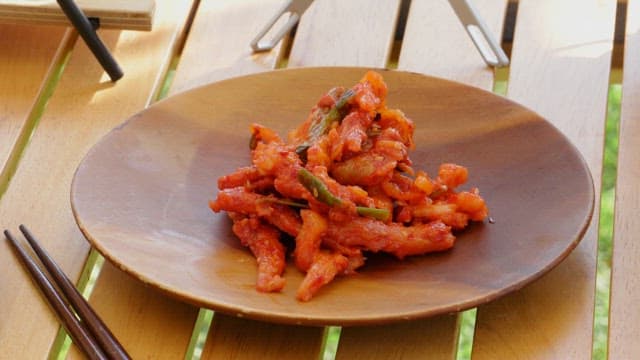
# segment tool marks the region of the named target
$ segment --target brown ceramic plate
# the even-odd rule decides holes
[[[389,88],[388,106],[401,109],[416,123],[415,150],[410,155],[416,168],[434,173],[441,162],[455,162],[469,167],[469,185],[479,186],[495,221],[475,224],[460,234],[452,251],[398,260],[384,255],[372,255],[357,275],[338,278],[307,304],[295,301],[295,291],[303,276],[291,263],[285,273],[287,284],[283,293],[266,294],[255,291],[256,268],[253,257],[232,234],[227,214],[214,214],[208,207],[208,200],[216,198],[218,177],[250,163],[248,146],[250,122],[260,122],[284,134],[304,119],[319,97],[335,85],[351,86],[364,75],[366,68],[306,68],[263,73],[214,83],[164,100],[139,113],[105,136],[87,155],[77,170],[72,187],[72,204],[79,227],[92,244],[113,263],[140,280],[188,302],[238,316],[285,323],[354,325],[389,322],[457,311],[483,304],[533,281],[564,259],[580,240],[592,216],[594,193],[590,173],[579,153],[559,131],[535,113],[507,99],[457,83],[406,72],[381,70]]]

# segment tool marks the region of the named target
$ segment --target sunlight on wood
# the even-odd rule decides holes
[[[542,24],[537,28],[541,31],[545,31],[549,34],[548,39],[550,48],[556,51],[557,56],[561,57],[582,58],[596,58],[608,54],[612,48],[611,38],[600,36],[608,30],[609,23],[607,20],[610,16],[610,4],[603,1],[591,6],[583,6],[583,0],[572,0],[555,3],[549,2],[547,6],[552,6],[561,13],[574,14],[573,9],[580,7],[585,10],[581,16],[557,17],[548,17],[541,19]],[[580,29],[580,31],[571,31],[571,29]],[[591,39],[585,43],[585,39]]]

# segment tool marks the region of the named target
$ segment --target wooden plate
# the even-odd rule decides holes
[[[252,256],[231,233],[228,215],[212,213],[207,202],[217,196],[216,178],[250,162],[248,146],[250,122],[260,122],[284,134],[303,120],[321,95],[335,85],[351,86],[364,75],[366,68],[304,68],[263,73],[214,83],[164,100],[139,113],[105,136],[86,156],[78,168],[70,191],[74,213],[84,235],[104,256],[131,275],[185,301],[214,310],[250,318],[284,323],[353,325],[389,322],[457,311],[485,303],[529,283],[559,263],[578,244],[591,218],[594,200],[593,184],[588,168],[575,147],[553,126],[535,113],[507,99],[465,85],[413,73],[381,70],[389,88],[388,107],[401,109],[416,123],[415,140],[417,147],[411,154],[415,168],[434,173],[441,162],[455,162],[469,167],[469,185],[478,186],[487,201],[494,223],[477,223],[459,235],[454,249],[443,253],[408,258],[403,261],[381,255],[371,256],[357,275],[338,278],[308,303],[296,302],[294,293],[303,276],[291,263],[285,273],[287,284],[283,293],[265,294],[255,291],[256,266]]]

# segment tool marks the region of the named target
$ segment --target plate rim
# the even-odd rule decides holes
[[[70,199],[74,221],[85,238],[101,255],[117,268],[137,280],[154,288],[171,297],[199,307],[207,308],[227,314],[273,323],[320,326],[353,326],[391,323],[429,317],[437,315],[462,311],[485,304],[524,287],[538,280],[565,260],[579,244],[589,228],[595,211],[595,186],[592,173],[581,152],[570,139],[551,122],[533,110],[511,99],[475,86],[456,81],[417,72],[384,68],[349,66],[321,66],[311,67],[276,69],[238,76],[208,83],[180,92],[156,102],[128,117],[120,124],[110,130],[91,146],[79,163],[73,175],[70,190]],[[302,316],[288,313],[276,314],[272,312],[264,313],[239,305],[217,301],[214,307],[211,301],[192,294],[186,294],[179,289],[168,287],[145,274],[129,267],[108,251],[101,242],[92,235],[83,222],[76,206],[75,200],[78,176],[87,160],[115,132],[125,127],[145,112],[152,108],[157,108],[177,97],[188,95],[220,83],[280,72],[332,71],[337,69],[342,70],[365,72],[369,70],[379,71],[384,76],[385,72],[403,73],[449,83],[500,98],[531,113],[550,127],[564,140],[578,160],[588,176],[589,188],[589,205],[588,214],[576,230],[574,238],[569,242],[560,255],[531,275],[510,285],[472,298],[435,309],[420,311],[413,311],[403,316],[394,315],[346,318],[314,316]],[[256,296],[265,296],[263,294],[256,292]]]

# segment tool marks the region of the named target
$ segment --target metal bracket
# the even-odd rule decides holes
[[[254,52],[262,52],[271,50],[298,22],[305,11],[311,4],[314,0],[288,0],[277,12],[250,43],[251,47]],[[287,21],[274,35],[271,39],[267,40],[263,39],[275,24],[285,13],[290,13],[290,17]]]
[[[487,64],[494,67],[503,67],[509,65],[509,59],[498,42],[497,42],[480,16],[469,0],[449,0],[449,2],[477,49]]]
[[[94,55],[114,83],[123,76],[123,72],[104,44],[97,35],[96,30],[99,26],[99,19],[95,18],[88,18],[76,4],[73,0],[56,0],[67,17],[76,29]]]

